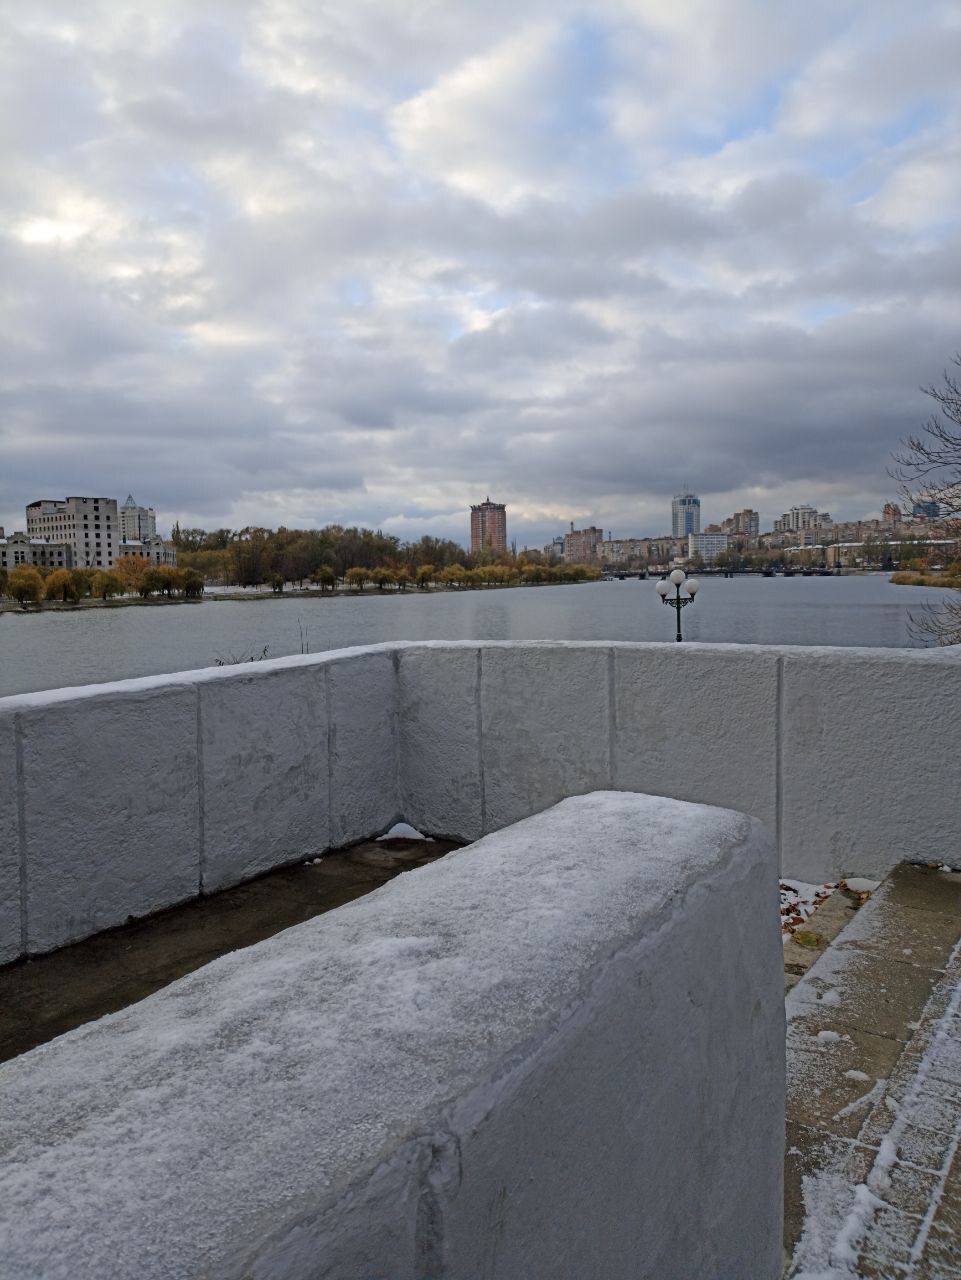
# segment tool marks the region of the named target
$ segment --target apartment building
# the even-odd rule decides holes
[[[689,558],[698,556],[706,562],[714,561],[719,553],[726,552],[728,548],[729,538],[727,534],[718,532],[706,533],[689,533],[687,553]]]
[[[575,530],[572,521],[569,532],[564,536],[564,562],[571,564],[585,564],[597,561],[599,557],[599,549],[604,541],[604,534],[602,529],[593,526],[580,530]]]
[[[72,496],[62,500],[39,500],[26,506],[27,533],[30,538],[43,539],[53,543],[65,543],[70,547],[73,567],[109,568],[119,553],[120,535],[117,499]]]
[[[471,505],[471,555],[486,550],[501,552],[507,550],[506,518],[506,504],[492,503],[488,495],[484,503]]]
[[[11,570],[21,565],[52,569],[72,568],[72,555],[70,545],[64,542],[54,542],[41,538],[32,538],[22,531],[17,531],[8,536],[4,536],[4,531],[0,527],[0,568]]]
[[[148,561],[154,565],[160,566],[164,565],[177,566],[177,555],[176,548],[158,536],[148,537],[141,539],[124,540],[120,543],[117,553],[117,557],[133,556]]]
[[[745,509],[734,514],[721,522],[720,531],[735,539],[749,542],[759,536],[760,530],[760,521],[759,512],[753,509]]]
[[[819,512],[815,507],[805,504],[793,507],[780,518],[774,522],[773,531],[777,533],[790,533],[805,529],[831,529],[833,522],[829,512]]]
[[[156,537],[156,517],[154,509],[140,506],[135,501],[130,494],[119,510],[119,528],[121,542],[137,542]]]

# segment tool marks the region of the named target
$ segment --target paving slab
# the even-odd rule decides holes
[[[887,1280],[959,1280],[961,1270],[961,875],[923,867],[901,866],[888,879],[788,993],[788,1153],[786,1161],[785,1276],[825,1279],[883,1277]]]

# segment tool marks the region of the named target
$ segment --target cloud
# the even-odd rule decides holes
[[[961,27],[953,4],[814,0],[801,11],[753,0],[615,0],[400,6],[387,0],[340,6],[296,0],[171,0],[158,7],[92,0],[81,23],[67,0],[37,0],[8,17],[0,55],[0,272],[0,524],[20,528],[26,501],[67,492],[133,493],[172,519],[213,526],[348,521],[467,539],[467,505],[485,493],[507,502],[520,541],[543,542],[572,518],[597,521],[621,534],[663,531],[676,485],[694,483],[711,519],[750,503],[770,519],[796,500],[855,517],[886,500],[890,449],[927,414],[918,386],[937,380],[961,334],[961,187]]]

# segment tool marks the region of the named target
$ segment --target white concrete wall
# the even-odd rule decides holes
[[[25,1280],[159,1280],[190,1275],[285,1280],[464,1280],[477,1275],[492,1280],[692,1280],[692,1276],[773,1280],[780,1274],[784,1087],[784,1022],[776,861],[770,835],[745,815],[636,794],[600,793],[564,803],[401,878],[362,900],[209,965],[149,998],[0,1067],[0,1114],[7,1158],[0,1167],[4,1272]]]
[[[955,763],[961,756],[961,722],[949,712],[961,694],[961,655],[954,651],[824,649],[694,644],[434,644],[392,645],[0,699],[0,961],[47,949],[278,866],[382,831],[400,816],[428,833],[471,839],[544,809],[565,796],[611,786],[738,808],[759,818],[775,833],[784,873],[816,881],[853,873],[878,878],[903,858],[957,861],[961,811]],[[132,758],[118,744],[149,741],[154,747]]]
[[[277,867],[386,829],[398,818],[396,742],[396,658],[388,645],[321,655],[92,686],[0,698],[0,962],[40,953]],[[142,745],[134,755],[125,746],[133,740]]]

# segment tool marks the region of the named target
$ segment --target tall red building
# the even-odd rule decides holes
[[[506,520],[506,505],[491,502],[489,495],[483,503],[471,506],[471,553],[475,554],[486,549],[498,552],[507,551]]]

